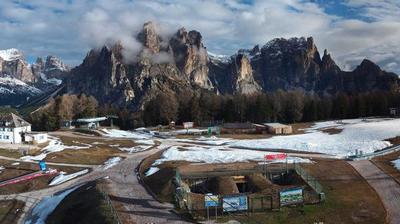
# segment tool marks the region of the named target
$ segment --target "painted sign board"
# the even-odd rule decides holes
[[[218,206],[219,202],[219,200],[218,195],[206,194],[205,197],[205,205],[206,209],[208,207],[214,207]]]
[[[271,154],[265,155],[265,159],[268,160],[277,160],[286,159],[287,157],[288,156],[284,153],[280,153],[276,154]]]
[[[248,203],[247,196],[245,195],[241,195],[239,196],[228,196],[223,198],[223,209],[224,213],[226,210],[227,212],[234,211],[243,211],[248,210]]]
[[[291,189],[285,190],[280,192],[280,205],[283,206],[303,203],[303,189],[301,188],[297,188],[295,189]]]
[[[194,123],[192,122],[183,122],[183,125],[184,129],[193,128],[194,127]]]

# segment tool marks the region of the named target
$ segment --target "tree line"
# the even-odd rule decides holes
[[[206,92],[181,94],[177,96],[173,93],[160,93],[144,104],[142,111],[132,111],[126,107],[119,107],[106,104],[100,106],[93,97],[82,95],[65,95],[57,97],[38,113],[31,114],[31,120],[38,130],[52,130],[57,129],[60,120],[87,117],[111,115],[119,116],[117,123],[122,129],[130,129],[145,126],[165,125],[172,121],[179,123],[187,121],[193,121],[198,125],[206,126],[224,122],[253,122],[257,123],[274,122],[290,123],[299,122],[307,122],[320,120],[341,119],[374,116],[389,116],[389,107],[400,107],[400,93],[386,92],[377,92],[357,94],[338,94],[334,96],[324,97],[299,91],[278,91],[271,93],[263,93],[252,95],[218,95]]]

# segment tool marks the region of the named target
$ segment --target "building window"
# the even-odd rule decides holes
[[[8,135],[4,135],[4,139],[8,140],[9,138],[9,136]]]

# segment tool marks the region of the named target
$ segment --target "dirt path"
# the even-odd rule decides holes
[[[388,222],[392,224],[396,224],[400,223],[400,185],[391,177],[385,173],[368,160],[363,160],[359,161],[352,161],[348,163],[353,166],[362,177],[367,180],[370,185],[378,194],[382,201],[387,212],[387,218]]]

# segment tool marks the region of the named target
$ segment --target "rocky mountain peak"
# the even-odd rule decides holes
[[[45,64],[45,71],[49,71],[58,70],[64,72],[69,70],[68,66],[63,63],[60,58],[54,57],[56,56],[47,56]]]
[[[233,82],[234,93],[245,94],[252,94],[259,91],[261,89],[259,85],[255,82],[253,74],[253,70],[249,59],[246,55],[242,54],[238,54],[235,59],[235,62],[233,70],[234,70],[233,74],[234,84]]]
[[[24,56],[22,52],[19,50],[14,48],[10,48],[12,49],[0,50],[0,58],[1,58],[5,61],[12,61],[20,59],[20,60],[24,60]]]
[[[144,24],[143,27],[142,31],[138,34],[138,40],[152,53],[158,53],[160,50],[160,45],[161,39],[158,34],[157,31],[156,26],[153,22],[149,21]]]
[[[203,47],[202,40],[202,35],[197,31],[193,30],[188,33],[188,39],[190,44],[193,45],[197,46],[198,48]]]
[[[356,70],[360,70],[369,71],[373,73],[377,73],[381,72],[381,71],[380,67],[371,61],[367,59],[364,59],[359,66],[357,66]]]

